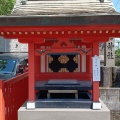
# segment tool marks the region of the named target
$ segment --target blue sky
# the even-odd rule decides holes
[[[118,13],[119,11],[120,13],[120,0],[112,0],[115,7]]]
[[[115,7],[117,12],[120,12],[120,0],[112,0],[114,5],[114,7]],[[116,37],[115,46],[119,45],[117,43],[119,40],[120,42],[120,38],[117,39]]]

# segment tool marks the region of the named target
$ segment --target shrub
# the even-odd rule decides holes
[[[0,0],[0,15],[5,15],[10,14],[14,6],[16,0]]]

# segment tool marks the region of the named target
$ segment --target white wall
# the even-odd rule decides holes
[[[28,52],[28,44],[25,44],[19,43],[17,39],[13,39],[9,40],[11,39],[6,39],[6,40],[1,37],[0,38],[0,52]]]

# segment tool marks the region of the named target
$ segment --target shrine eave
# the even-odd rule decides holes
[[[57,16],[47,16],[49,15],[45,16],[0,16],[0,26],[63,26],[80,25],[103,25],[110,24],[108,25],[112,24],[110,25],[118,24],[119,26],[120,22],[120,14],[116,13],[117,14],[106,14],[100,15],[102,14],[96,15],[97,14],[93,15],[77,15],[79,16],[75,15],[71,16],[72,15],[66,16],[61,15]]]

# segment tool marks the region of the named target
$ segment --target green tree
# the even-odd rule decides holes
[[[0,15],[5,15],[10,14],[14,6],[16,0],[0,0]]]
[[[6,68],[7,61],[5,60],[0,60],[0,70],[2,70]]]
[[[115,59],[115,64],[116,66],[120,66],[120,49],[116,49],[118,50],[115,50],[116,60]]]
[[[118,50],[115,50],[115,53],[118,58],[120,58],[120,49],[116,49]]]

